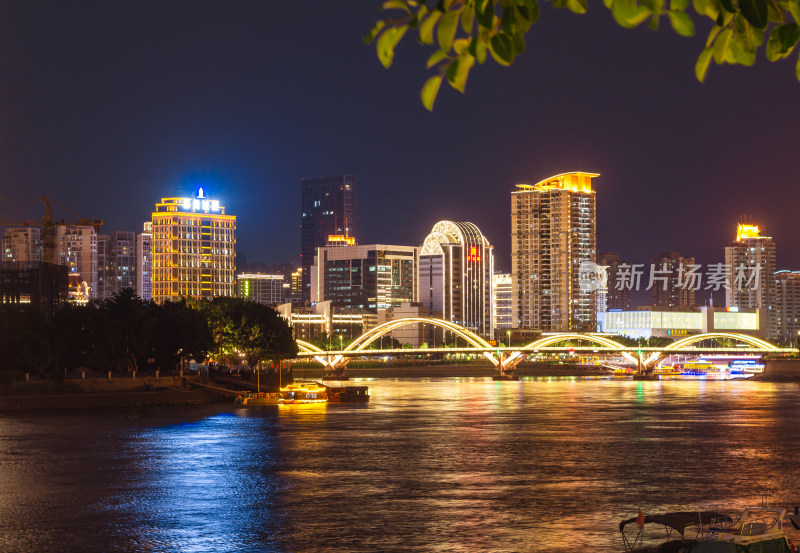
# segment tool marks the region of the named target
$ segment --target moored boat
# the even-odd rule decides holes
[[[786,516],[786,510],[780,508],[755,507],[745,509],[734,521],[714,521],[704,539],[700,541],[691,549],[691,553],[789,553],[791,549],[784,532],[783,521]]]
[[[279,389],[283,395],[283,404],[290,404],[326,403],[328,399],[327,387],[315,381],[305,381],[299,380]]]
[[[369,388],[366,386],[327,386],[328,398],[328,402],[368,402],[370,397],[369,394]]]
[[[278,392],[245,392],[244,394],[237,396],[236,403],[244,405],[266,405],[283,403],[284,394]]]
[[[680,553],[687,552],[706,535],[713,521],[731,521],[731,519],[719,513],[707,511],[686,511],[664,513],[644,516],[640,511],[639,516],[622,521],[619,525],[626,553]]]

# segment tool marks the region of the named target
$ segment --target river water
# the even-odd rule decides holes
[[[366,406],[343,404],[247,408],[231,405],[0,415],[0,551],[302,552],[307,551],[531,552],[622,551],[617,522],[636,513],[713,508],[731,512],[761,501],[761,490],[771,490],[770,503],[788,506],[800,502],[799,385],[701,380],[526,379],[520,382],[446,378],[404,380],[368,380],[373,400]]]

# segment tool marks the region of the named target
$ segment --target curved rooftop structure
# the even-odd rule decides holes
[[[533,185],[525,184],[517,184],[518,191],[542,190],[555,189],[569,190],[576,192],[593,192],[591,184],[591,179],[599,176],[599,174],[579,171],[574,171],[556,175],[542,180]]]
[[[435,224],[429,235],[425,238],[420,255],[434,255],[443,253],[442,245],[446,244],[489,247],[490,243],[482,234],[476,225],[470,222],[456,222],[444,220]]]

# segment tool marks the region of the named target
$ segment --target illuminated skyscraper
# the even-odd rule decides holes
[[[234,296],[236,287],[236,215],[225,215],[225,208],[216,200],[209,199],[202,187],[193,198],[162,198],[152,214],[153,251],[152,255],[153,275],[153,300],[159,303],[178,300],[183,297],[200,298],[210,298],[222,296]]]
[[[419,302],[428,309],[432,317],[439,317],[463,326],[484,337],[492,338],[494,334],[493,276],[494,272],[493,247],[474,223],[466,222],[439,221],[433,228],[430,234],[426,237],[420,252],[419,269]]]
[[[284,276],[276,274],[248,273],[237,274],[237,279],[238,297],[264,304],[274,306],[281,305],[284,301],[284,293],[283,289],[284,281]]]
[[[56,263],[67,266],[70,283],[70,299],[83,302],[98,298],[98,248],[96,227],[89,225],[69,225],[57,224],[54,229],[56,250],[55,249]]]
[[[302,277],[302,298],[308,302],[311,292],[311,276],[310,271],[313,264],[317,248],[326,246],[330,236],[354,237],[354,199],[355,177],[351,175],[343,175],[302,180],[301,213],[301,265],[303,270]]]
[[[580,286],[580,270],[588,268],[596,261],[596,197],[590,181],[599,174],[579,172],[570,172],[548,178],[534,185],[520,184],[511,195],[512,277],[514,292],[513,298],[515,327],[548,331],[596,331],[596,298],[594,289]]]
[[[775,309],[776,299],[776,281],[773,277],[776,269],[776,245],[771,237],[760,236],[759,226],[748,224],[738,224],[737,229],[736,240],[725,247],[725,269],[728,288],[726,292],[726,306],[750,309],[761,308],[766,310],[768,327],[767,338],[776,339],[779,333]]]
[[[495,273],[493,277],[494,329],[510,329],[514,327],[512,302],[513,290],[511,275],[507,274]]]
[[[628,264],[626,261],[622,260],[619,254],[612,252],[607,252],[599,255],[599,265],[606,267],[606,282],[605,299],[603,303],[606,308],[601,311],[610,310],[616,310],[629,311],[633,309],[633,300],[632,289],[625,286],[619,285],[621,278],[618,267],[622,264]],[[598,306],[602,303],[598,300]],[[601,290],[598,289],[598,296]],[[598,311],[602,310],[598,307]]]

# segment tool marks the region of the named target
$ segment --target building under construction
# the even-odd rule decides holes
[[[1,262],[0,267],[0,303],[30,305],[41,311],[43,315],[49,318],[68,300],[68,270],[66,266],[43,262]]]

